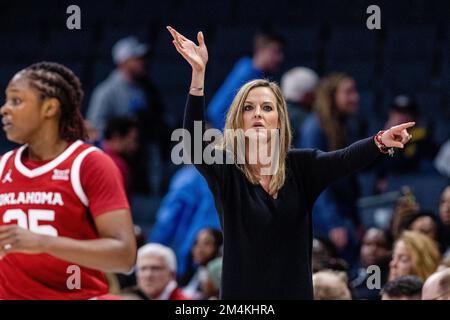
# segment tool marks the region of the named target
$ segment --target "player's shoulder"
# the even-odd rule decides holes
[[[92,144],[79,140],[77,143],[79,144],[76,150],[76,154],[78,155],[82,153],[84,153],[89,154],[94,152],[97,153],[102,153],[103,151],[98,147]]]
[[[87,143],[83,143],[80,147],[77,157],[82,169],[87,167],[102,171],[107,170],[111,170],[115,165],[113,159],[106,153],[98,147]]]
[[[88,143],[84,143],[80,145],[77,151],[76,158],[82,157],[83,158],[83,162],[93,163],[105,161],[108,161],[110,158],[102,149],[94,145]]]

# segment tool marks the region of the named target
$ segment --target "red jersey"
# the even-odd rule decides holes
[[[9,224],[16,224],[33,232],[54,236],[59,236],[82,240],[97,239],[98,235],[94,222],[94,218],[109,211],[129,208],[119,171],[109,156],[97,148],[77,140],[68,146],[64,152],[51,161],[32,161],[22,156],[25,146],[7,153],[0,159],[0,225]],[[108,293],[108,286],[102,272],[67,262],[47,254],[25,254],[12,252],[0,259],[0,299],[88,299]],[[78,270],[80,276],[79,287],[72,284],[74,270]]]

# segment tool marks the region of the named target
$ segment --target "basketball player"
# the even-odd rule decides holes
[[[83,142],[86,134],[80,110],[83,94],[79,80],[69,69],[57,63],[41,62],[30,66],[14,75],[6,89],[6,102],[1,108],[3,128],[9,140],[22,146],[3,155],[0,161],[0,299],[92,299],[107,294],[108,288],[103,272],[129,272],[135,262],[136,246],[129,206],[121,181],[120,173],[109,157],[98,149]]]

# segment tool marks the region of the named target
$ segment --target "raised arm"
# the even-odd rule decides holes
[[[205,129],[204,100],[204,83],[206,66],[208,59],[208,54],[204,39],[202,32],[199,32],[197,36],[199,45],[196,44],[182,35],[170,26],[166,27],[173,37],[173,43],[176,49],[181,55],[192,67],[192,78],[185,110],[184,119],[184,127],[190,134],[192,140],[194,136],[194,125],[195,121],[201,121],[202,129],[203,133]],[[191,141],[192,148],[194,146],[193,140]],[[193,161],[193,156],[191,153],[190,157]]]
[[[318,150],[314,150],[311,154],[312,155],[309,165],[311,175],[310,178],[312,186],[312,191],[313,198],[317,197],[329,184],[338,179],[356,172],[366,167],[376,160],[382,153],[388,153],[391,148],[399,148],[403,149],[405,144],[411,139],[411,135],[408,133],[407,129],[415,125],[414,121],[393,127],[388,130],[380,132],[377,136],[364,139],[356,142],[346,148],[330,152],[322,152]]]
[[[183,127],[189,133],[190,139],[183,138],[185,146],[184,151],[188,153],[189,158],[196,167],[209,183],[210,187],[218,180],[220,173],[220,166],[213,164],[205,164],[202,158],[205,145],[202,140],[194,142],[194,138],[199,138],[199,131],[196,135],[196,126],[201,125],[201,135],[205,130],[205,115],[204,84],[206,66],[208,59],[208,54],[202,31],[197,33],[198,45],[185,37],[173,28],[169,26],[167,28],[173,38],[173,43],[176,49],[190,65],[192,68],[192,78],[185,109]]]
[[[192,78],[189,93],[194,96],[204,96],[204,83],[206,66],[208,59],[208,52],[205,44],[204,37],[202,32],[198,32],[197,39],[199,44],[197,45],[192,41],[188,39],[171,27],[167,27],[173,38],[173,43],[176,49],[191,66],[192,68]]]

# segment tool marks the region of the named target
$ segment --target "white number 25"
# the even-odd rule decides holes
[[[53,236],[57,236],[58,234],[57,230],[53,226],[47,225],[40,225],[39,222],[42,221],[55,221],[55,212],[51,210],[30,209],[28,212],[28,216],[23,210],[19,209],[10,209],[4,212],[3,219],[3,223],[9,223],[13,221],[17,221],[17,225],[22,228],[27,229],[33,232],[41,234]]]

